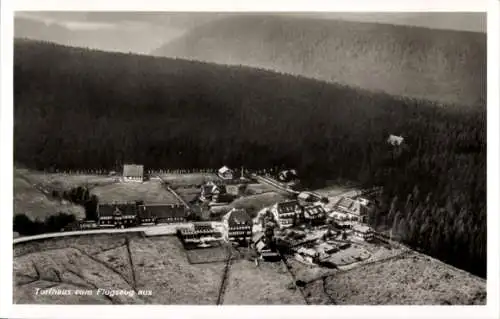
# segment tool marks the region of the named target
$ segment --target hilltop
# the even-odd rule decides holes
[[[422,98],[443,102],[478,105],[485,104],[486,76],[486,35],[481,33],[431,29],[409,26],[289,17],[272,15],[237,15],[208,23],[193,29],[184,35],[165,44],[152,52],[152,55],[183,58],[232,65],[244,65],[304,76],[321,80],[354,86],[374,91],[382,91],[394,95]]]
[[[227,66],[175,59],[103,52],[25,40],[15,41],[14,72],[14,161],[36,169],[115,169],[116,163],[131,162],[143,163],[147,168],[216,168],[226,165],[231,167],[266,168],[277,166],[294,167],[299,171],[305,187],[322,188],[326,180],[345,179],[367,186],[382,186],[384,190],[370,223],[376,227],[393,228],[403,241],[447,262],[484,276],[486,263],[486,162],[485,107],[465,107],[453,104],[443,105],[419,99],[402,98],[296,76],[239,66]],[[389,134],[404,135],[405,148],[394,148],[386,142]]]

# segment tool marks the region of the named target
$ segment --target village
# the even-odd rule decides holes
[[[343,196],[327,197],[314,192],[298,190],[300,182],[297,172],[293,169],[280,171],[273,174],[262,172],[250,172],[242,168],[238,172],[225,166],[218,170],[215,177],[199,185],[178,185],[150,172],[145,173],[143,165],[127,164],[123,166],[123,174],[119,178],[120,184],[131,188],[150,183],[161,184],[164,189],[172,194],[176,202],[152,203],[142,198],[133,202],[115,200],[111,201],[101,198],[97,210],[97,221],[82,220],[65,230],[81,230],[97,228],[120,228],[152,226],[164,226],[157,229],[168,229],[168,234],[177,236],[187,251],[219,247],[226,245],[250,252],[257,266],[260,261],[269,262],[282,260],[285,255],[305,265],[332,268],[340,268],[369,259],[372,255],[366,245],[373,245],[383,239],[370,227],[366,223],[367,214],[372,207],[371,201],[363,196],[361,192],[350,192]],[[231,206],[231,202],[242,196],[242,190],[254,186],[262,186],[271,188],[283,195],[282,200],[275,202],[256,211],[250,211],[244,208]],[[187,187],[191,196],[182,193]]]

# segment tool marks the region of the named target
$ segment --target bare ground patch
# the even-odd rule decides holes
[[[360,266],[348,271],[338,273],[325,279],[326,292],[337,304],[358,305],[429,305],[451,304],[456,305],[479,304],[485,304],[486,299],[485,282],[481,279],[431,258],[417,253],[411,253],[377,263]]]
[[[258,268],[254,262],[243,259],[233,261],[229,274],[227,287],[225,291],[224,304],[243,305],[241,304],[254,305],[260,305],[285,304],[293,305],[306,304],[299,290],[295,288],[292,277],[288,272],[283,262],[270,263],[260,262]]]
[[[92,193],[98,196],[101,202],[126,202],[142,200],[147,203],[178,204],[177,198],[164,188],[159,181],[148,181],[141,183],[127,182],[111,184],[110,185],[98,186],[92,189]]]

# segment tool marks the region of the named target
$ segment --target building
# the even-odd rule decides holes
[[[124,226],[129,227],[134,226],[137,222],[137,218],[138,214],[137,209],[137,205],[134,203],[121,203],[115,205],[115,211],[122,216],[121,217]]]
[[[144,165],[126,164],[123,167],[123,177],[124,181],[130,181],[143,182],[144,178]]]
[[[278,224],[278,228],[283,228],[292,227],[296,222],[298,220],[302,219],[302,208],[299,204],[297,200],[293,200],[291,201],[287,201],[274,204],[271,209],[271,213],[273,214],[274,218]]]
[[[297,179],[298,177],[296,170],[291,169],[293,170],[284,170],[278,173],[278,181],[286,183],[291,182]]]
[[[100,226],[107,226],[114,225],[115,223],[114,218],[114,214],[115,210],[113,204],[98,204],[97,209],[97,214],[98,222]]]
[[[372,228],[366,225],[353,225],[352,230],[352,234],[355,238],[366,241],[371,241],[374,237],[374,233]]]
[[[224,202],[229,197],[227,193],[227,189],[225,185],[221,184],[216,184],[213,182],[209,182],[203,185],[202,184],[201,190],[200,199],[205,200],[210,200],[216,202]]]
[[[135,225],[137,222],[137,214],[136,205],[133,203],[122,203],[120,204],[115,203],[111,204],[99,204],[97,207],[97,212],[98,222],[100,226],[129,227]]]
[[[300,260],[301,260],[305,261],[309,263],[313,263],[317,262],[319,257],[319,253],[316,250],[309,248],[300,247],[296,252],[296,257]]]
[[[229,169],[227,166],[224,166],[218,170],[218,176],[223,179],[226,180],[231,180],[234,178],[234,174],[233,170]]]
[[[392,145],[395,146],[399,146],[404,142],[404,138],[402,136],[398,136],[394,135],[391,134],[388,139],[387,142]]]
[[[156,223],[176,223],[187,222],[188,210],[185,206],[178,204],[148,204],[144,205],[139,205],[139,216],[141,223],[148,223],[152,222]]]
[[[249,242],[252,238],[252,229],[253,225],[252,220],[249,216],[244,209],[236,209],[234,208],[226,214],[222,219],[225,231],[224,238],[229,241],[244,242]]]
[[[307,203],[311,203],[315,201],[315,198],[311,193],[307,192],[300,192],[297,197],[297,198],[300,202]]]
[[[338,220],[344,221],[349,220],[349,221],[364,222],[367,212],[366,207],[362,206],[360,201],[345,197],[342,197],[334,206],[332,212],[330,216]]]
[[[212,223],[193,223],[187,226],[179,227],[177,230],[177,234],[181,240],[185,244],[197,244],[203,242],[212,241],[216,241],[220,240],[221,236],[220,232],[213,228]]]
[[[252,237],[252,241],[254,249],[258,252],[261,258],[265,260],[275,260],[280,258],[279,253],[272,248],[267,241],[267,239],[264,233],[255,233]]]
[[[327,243],[321,243],[317,248],[324,254],[332,254],[338,252],[340,249],[338,245],[334,245]]]
[[[367,199],[363,197],[359,197],[357,200],[359,201],[362,206],[367,206],[371,205],[371,202]]]
[[[304,220],[309,223],[313,225],[320,225],[325,223],[326,219],[326,212],[322,205],[315,205],[313,206],[308,206],[304,207]]]

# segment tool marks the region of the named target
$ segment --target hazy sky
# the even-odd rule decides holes
[[[147,53],[167,42],[182,35],[194,27],[230,15],[226,13],[171,13],[149,12],[16,12],[15,37],[25,37],[55,42],[68,45],[83,46],[105,50],[143,53]],[[420,26],[430,28],[486,32],[486,13],[433,13],[429,12],[417,13],[337,13],[293,13],[292,16],[322,19],[334,19]]]

